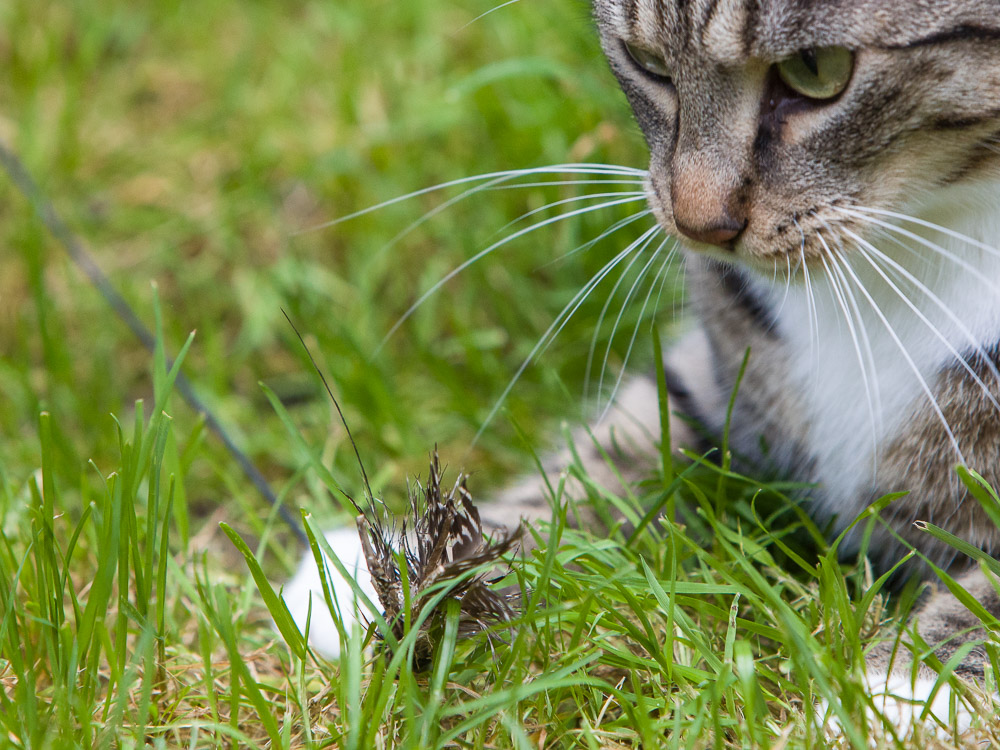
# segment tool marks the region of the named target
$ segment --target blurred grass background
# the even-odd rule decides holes
[[[152,282],[162,299],[167,352],[176,352],[192,329],[198,333],[184,370],[213,410],[293,507],[330,508],[322,486],[290,479],[303,463],[257,384],[263,380],[282,397],[311,444],[321,446],[347,484],[357,477],[339,429],[280,309],[298,322],[334,385],[378,485],[397,497],[437,442],[445,461],[474,472],[480,494],[531,466],[511,423],[538,437],[561,416],[583,417],[583,381],[593,325],[605,298],[599,290],[523,378],[472,454],[467,445],[525,356],[568,300],[604,262],[640,232],[631,229],[559,264],[552,261],[628,213],[612,210],[533,234],[470,268],[422,306],[376,356],[376,346],[420,293],[492,240],[507,223],[527,211],[580,192],[566,187],[491,191],[452,207],[389,247],[393,237],[452,193],[427,195],[333,227],[323,223],[423,187],[480,173],[575,160],[644,166],[644,147],[598,48],[585,2],[524,0],[493,10],[495,2],[294,2],[14,0],[0,5],[0,138],[20,154],[53,203],[144,322],[152,323]],[[47,232],[5,177],[0,183],[0,469],[14,492],[38,466],[37,412],[52,411],[60,469],[75,483],[91,458],[104,469],[117,449],[109,414],[128,415],[136,398],[151,396],[150,358]],[[194,445],[181,445],[188,464],[183,490],[191,507],[207,517],[219,508],[238,529],[265,507],[213,436],[203,434]],[[610,366],[619,367],[637,312],[629,309],[612,348]],[[182,435],[195,429],[196,416],[175,397],[172,413]],[[641,333],[637,348],[648,350],[649,335]]]

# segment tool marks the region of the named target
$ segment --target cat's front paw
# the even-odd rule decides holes
[[[895,672],[887,675],[884,670],[871,669],[865,677],[866,690],[872,702],[865,709],[869,737],[874,744],[874,738],[887,733],[886,723],[901,738],[909,737],[918,729],[924,734],[964,734],[972,728],[976,715],[967,699],[957,694],[947,681],[938,681],[936,675]],[[816,706],[817,716],[828,736],[834,737],[846,734],[837,713],[826,700]],[[987,699],[991,711],[996,709],[992,702]]]
[[[318,653],[332,659],[340,655],[342,645],[340,635],[324,598],[321,578],[311,551],[306,551],[294,576],[283,588],[283,597],[290,612],[300,631],[305,634],[308,620],[309,643]],[[342,527],[326,533],[325,538],[346,570],[369,599],[377,602],[376,593],[371,581],[357,529],[353,527]],[[338,609],[346,631],[350,632],[354,625],[361,622],[363,605],[356,601],[354,588],[334,564],[327,561],[326,576],[330,585],[335,605]]]
[[[947,681],[938,682],[937,676],[881,673],[868,675],[868,682],[875,707],[879,713],[893,725],[901,730],[911,727],[916,723],[932,723],[945,726],[963,733],[969,729],[974,715],[965,701],[955,692]]]

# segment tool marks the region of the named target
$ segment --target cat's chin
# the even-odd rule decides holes
[[[801,269],[801,262],[788,253],[772,253],[764,256],[747,253],[740,248],[730,251],[714,246],[682,239],[681,246],[686,254],[696,257],[705,258],[735,270],[748,272],[762,281],[778,283],[783,287],[789,282],[794,283],[806,281]]]

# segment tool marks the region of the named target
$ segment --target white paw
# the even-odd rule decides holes
[[[914,679],[908,674],[895,674],[873,673],[865,676],[875,711],[870,707],[866,710],[868,725],[873,734],[880,734],[883,726],[882,717],[890,723],[899,736],[905,738],[911,734],[915,726],[921,725],[932,730],[943,725],[949,733],[955,728],[960,735],[971,727],[973,714],[967,703],[957,696],[947,682],[943,682],[932,696],[936,682],[933,678],[918,676]],[[817,706],[817,716],[829,733],[836,735],[842,734],[842,728],[839,720],[826,701],[821,701]]]
[[[337,658],[342,650],[340,635],[324,599],[321,580],[312,552],[306,551],[295,575],[283,588],[283,597],[290,612],[300,631],[304,633],[309,619],[309,643],[316,651],[328,658]],[[325,538],[348,573],[352,574],[365,595],[377,605],[376,594],[369,575],[357,529],[352,527],[342,527],[326,533]],[[332,563],[326,562],[326,577],[330,584],[335,605],[339,611],[347,634],[361,621],[362,604],[356,601],[353,587]]]
[[[901,731],[921,721],[922,715],[927,723],[936,721],[950,728],[956,725],[959,733],[968,730],[972,722],[972,714],[965,702],[955,695],[947,682],[943,682],[931,698],[937,680],[919,676],[914,680],[908,675],[893,674],[888,676],[875,674],[868,677],[875,706],[891,723]],[[955,723],[951,719],[953,706]]]

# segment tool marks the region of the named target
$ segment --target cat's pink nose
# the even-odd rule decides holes
[[[748,208],[740,195],[741,177],[728,161],[709,152],[693,151],[677,155],[673,163],[670,197],[674,222],[678,231],[694,241],[733,249],[734,242],[748,223]]]
[[[721,217],[716,217],[712,223],[696,226],[691,226],[683,222],[681,218],[675,216],[675,224],[679,232],[689,238],[698,242],[721,246],[728,245],[740,234],[746,224],[731,218],[727,213]]]

